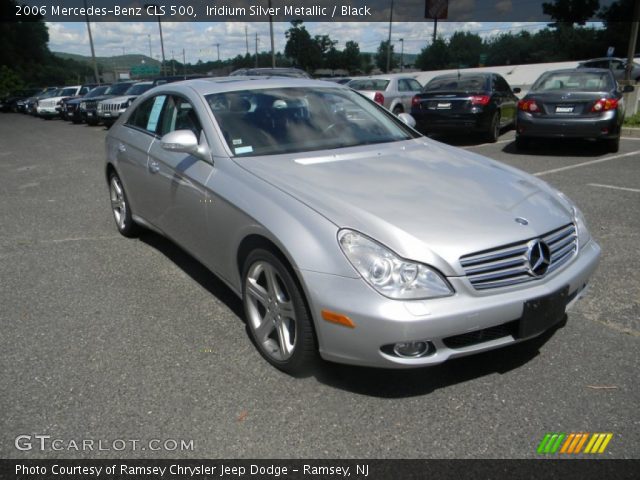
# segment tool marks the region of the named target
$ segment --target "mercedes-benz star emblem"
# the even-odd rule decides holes
[[[551,259],[551,253],[547,244],[537,239],[528,242],[527,259],[529,274],[536,277],[541,277],[547,272]]]

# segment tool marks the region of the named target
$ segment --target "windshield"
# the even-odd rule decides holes
[[[137,84],[130,87],[125,93],[125,95],[140,95],[148,90],[152,87],[151,83],[147,84]]]
[[[248,156],[293,153],[399,141],[419,136],[389,114],[385,114],[378,106],[349,89],[315,88],[286,88],[238,91],[212,94],[205,97],[231,151],[236,156]]]
[[[428,82],[423,89],[423,92],[442,91],[480,91],[485,89],[487,81],[487,77],[476,75],[472,76],[452,76],[435,78]]]
[[[108,90],[109,86],[101,86],[93,89],[84,96],[84,98],[91,98],[96,97],[102,95]]]
[[[125,93],[132,85],[131,83],[118,83],[111,86],[105,91],[105,95],[121,95]]]
[[[354,80],[348,83],[348,87],[349,87],[355,90],[366,91],[385,91],[389,83],[389,80],[377,79],[364,79],[362,80]]]
[[[76,88],[63,88],[65,89],[61,89],[58,93],[57,96],[75,96],[76,94],[78,89]]]
[[[614,89],[613,81],[609,72],[586,72],[572,71],[570,72],[551,72],[543,74],[532,86],[531,91],[536,91],[540,92],[556,90],[571,90],[591,92],[606,91]]]

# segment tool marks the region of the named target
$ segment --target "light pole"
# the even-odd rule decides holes
[[[401,42],[401,54],[400,67],[400,71],[403,72],[404,65],[403,60],[404,41],[403,37],[398,40]]]
[[[270,35],[271,50],[272,68],[275,68],[276,64],[275,63],[274,39],[273,21],[273,17],[271,13],[271,0],[268,0],[269,17]]]
[[[95,79],[96,83],[100,84],[100,80],[97,65],[95,54],[94,46],[92,36],[88,14],[85,14],[86,22],[87,26],[91,52],[93,66]],[[88,12],[86,0],[84,0],[85,13],[87,10]]]
[[[386,73],[389,73],[390,69],[391,59],[391,39],[392,27],[393,11],[393,7],[394,3],[393,0],[391,0],[390,14],[389,23],[388,39],[387,48]]]
[[[163,39],[163,35],[161,23],[161,18],[158,14],[158,22],[160,38],[161,48],[162,59],[161,70],[162,74],[165,74],[165,55]],[[154,13],[159,8],[156,4],[150,3],[144,5],[146,10],[148,11],[149,7],[154,7]]]

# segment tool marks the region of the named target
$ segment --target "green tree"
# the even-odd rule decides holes
[[[387,41],[382,41],[379,46],[375,58],[375,63],[378,68],[385,73],[388,73],[387,69],[387,65],[388,51],[390,48],[390,70],[392,70],[398,66],[398,61],[394,57],[394,46]]]
[[[626,56],[631,32],[631,22],[629,21],[633,16],[634,0],[618,0],[605,7],[599,12],[598,16],[603,22],[605,26],[603,34],[603,41],[605,48],[611,46],[615,48],[615,55],[622,57]],[[636,52],[640,51],[640,31],[636,42]]]
[[[322,58],[318,56],[317,44],[313,41],[309,33],[302,24],[302,21],[297,20],[291,22],[292,26],[285,34],[287,41],[285,48],[285,55],[289,58],[293,60],[294,66],[300,67],[306,70],[311,71],[319,67]]]
[[[442,37],[438,37],[432,44],[423,48],[416,59],[415,63],[416,67],[422,70],[435,70],[447,68],[450,62],[450,58],[448,46],[446,42]]]
[[[346,70],[350,72],[354,72],[361,68],[360,50],[357,42],[353,41],[347,41],[341,55],[341,67]]]
[[[479,35],[469,32],[455,32],[451,37],[448,42],[450,62],[456,67],[476,67],[479,62],[480,55],[483,49],[483,44],[482,39]]]
[[[544,14],[549,16],[555,21],[550,26],[561,28],[564,27],[573,27],[574,24],[583,25],[590,19],[594,17],[599,8],[599,0],[554,0],[553,4],[545,2],[542,5]]]

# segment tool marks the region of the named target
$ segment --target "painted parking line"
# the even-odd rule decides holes
[[[540,172],[534,173],[535,176],[541,176],[573,169],[600,163],[606,162],[612,160],[634,156],[640,156],[640,149],[635,151],[626,153],[598,159],[571,165],[548,170]]]
[[[622,187],[610,185],[591,183],[589,183],[588,186],[618,190],[625,191],[640,193],[640,189],[631,188],[627,187]]]

